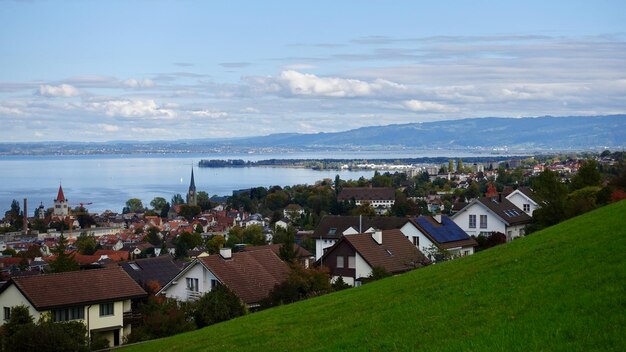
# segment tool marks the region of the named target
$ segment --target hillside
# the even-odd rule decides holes
[[[129,347],[123,351],[232,351],[340,350],[507,351],[547,350],[580,351],[626,351],[626,219],[626,200],[573,219],[520,240],[461,259],[420,269],[409,273],[314,299],[253,314],[200,330]]]

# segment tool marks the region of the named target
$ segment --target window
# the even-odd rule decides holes
[[[344,268],[344,257],[342,256],[338,256],[336,257],[337,259],[337,263],[336,267],[339,268]]]
[[[469,228],[476,228],[476,215],[469,215]]]
[[[186,278],[187,289],[191,291],[198,292],[199,290],[198,279],[196,278]]]
[[[348,268],[353,269],[355,268],[355,256],[348,256]]]
[[[62,321],[76,320],[80,319],[84,319],[84,306],[75,306],[77,307],[72,307],[61,309],[56,309],[52,310],[53,321],[57,322]]]
[[[480,228],[487,228],[487,215],[480,215]]]
[[[530,212],[530,204],[523,204],[523,211],[527,213]]]
[[[470,251],[469,250],[465,250],[463,253],[463,256],[467,256],[470,255]]]
[[[10,320],[11,312],[11,308],[9,307],[4,307],[4,320],[6,321]]]
[[[109,316],[114,315],[114,303],[112,302],[108,302],[110,303],[104,303],[99,305],[100,312],[100,316]]]
[[[219,282],[217,280],[213,279],[211,279],[211,289],[213,289],[219,285]]]
[[[420,237],[416,236],[411,237],[414,239],[412,241],[413,243],[416,247],[419,247],[419,238]]]

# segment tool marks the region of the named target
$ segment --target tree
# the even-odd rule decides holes
[[[200,206],[196,205],[191,205],[184,204],[180,205],[180,210],[178,214],[178,215],[182,216],[189,221],[190,221],[195,217],[201,213],[201,209]]]
[[[97,249],[97,243],[96,239],[94,235],[89,235],[85,232],[81,232],[76,241],[75,244],[79,253],[86,255],[91,255],[95,253]]]
[[[239,297],[231,290],[227,286],[219,284],[210,291],[202,296],[196,303],[194,308],[193,316],[197,327],[200,328],[220,322],[232,319],[246,314],[246,309]]]
[[[250,244],[254,246],[261,245],[265,245],[266,243],[265,236],[263,232],[263,228],[259,225],[251,225],[246,227],[243,231],[243,239],[244,243]]]
[[[220,235],[212,235],[207,241],[206,246],[209,252],[209,254],[215,254],[219,253],[220,249],[223,248],[225,243],[224,236]]]
[[[329,277],[327,272],[320,269],[306,268],[296,265],[292,265],[287,280],[280,284],[275,286],[270,293],[268,298],[261,305],[267,307],[295,302],[300,300],[325,294],[332,291],[332,287],[330,283]]]
[[[576,175],[573,176],[571,180],[570,189],[571,191],[575,191],[586,187],[599,186],[601,181],[601,175],[598,169],[597,164],[594,160],[588,160],[583,162]]]
[[[453,159],[449,159],[448,166],[448,172],[454,172],[455,168],[454,170],[454,163]]]
[[[158,228],[153,226],[151,226],[147,231],[146,235],[144,236],[143,240],[146,241],[155,246],[160,246],[162,241],[160,235],[159,237],[160,232]]]
[[[342,276],[339,276],[332,284],[333,291],[338,291],[346,289],[351,287],[349,284],[345,283]]]
[[[11,205],[10,210],[6,211],[4,216],[5,221],[9,223],[11,228],[13,231],[22,229],[23,225],[22,218],[22,213],[20,209],[20,204],[17,200],[13,199]]]
[[[123,213],[130,213],[143,212],[144,208],[143,204],[141,200],[137,198],[132,198],[126,201],[126,205],[123,209]]]
[[[533,220],[539,229],[553,225],[558,223],[565,219],[565,213],[567,194],[567,187],[561,182],[558,174],[549,170],[545,170],[532,181],[533,189],[541,207],[537,209],[533,212]]]
[[[286,232],[286,235],[282,244],[279,249],[279,257],[284,261],[290,263],[296,263],[298,256],[298,250],[295,243],[295,229],[289,227]]]
[[[58,241],[57,246],[52,251],[56,258],[49,265],[51,272],[56,273],[72,271],[76,271],[80,269],[79,265],[74,258],[74,254],[66,253],[66,246],[67,242],[62,233]]]
[[[457,167],[457,171],[462,172],[464,171],[463,164],[463,163],[462,159],[459,159],[458,162]]]
[[[341,192],[342,188],[340,176],[337,174],[334,181],[335,194],[337,195]]]
[[[203,191],[199,191],[197,194],[197,203],[199,207],[200,207],[202,211],[210,210],[212,208],[212,204],[209,197],[208,193]]]
[[[376,212],[375,212],[374,208],[371,207],[369,202],[363,202],[363,203],[351,211],[351,214],[357,216],[355,215],[372,216],[376,216]]]
[[[168,204],[165,198],[161,197],[156,197],[150,202],[150,206],[152,206],[155,211],[155,212],[160,213],[165,209]]]
[[[180,205],[185,203],[184,199],[181,194],[176,194],[172,197],[171,201],[171,205],[173,206],[176,205]]]
[[[387,272],[385,268],[381,266],[373,266],[372,271],[368,277],[369,280],[372,281],[378,280],[392,275],[388,272]]]

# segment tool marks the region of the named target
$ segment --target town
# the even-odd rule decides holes
[[[14,200],[2,221],[0,305],[3,309],[3,322],[9,325],[16,313],[37,319],[48,316],[52,322],[78,322],[88,338],[86,343],[93,349],[158,338],[216,323],[236,316],[364,284],[368,282],[472,254],[508,242],[600,206],[626,198],[626,153],[606,151],[581,158],[550,156],[508,160],[496,163],[464,165],[462,159],[452,159],[446,164],[391,173],[376,173],[371,179],[347,180],[321,180],[317,184],[237,190],[229,197],[209,199],[207,192],[197,191],[192,168],[186,200],[178,193],[170,201],[157,196],[147,208],[137,199],[127,200],[123,213],[90,214],[84,203],[72,209],[61,184],[51,209],[41,205],[28,217],[28,204]],[[2,337],[5,344],[16,343],[18,335]],[[216,299],[231,303],[217,307],[211,305]]]

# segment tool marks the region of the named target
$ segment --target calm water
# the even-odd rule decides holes
[[[169,201],[175,193],[185,195],[189,184],[191,164],[197,165],[199,159],[232,159],[257,160],[275,158],[402,158],[426,156],[445,156],[436,152],[423,153],[407,152],[351,152],[346,154],[338,153],[320,153],[312,154],[301,153],[274,155],[268,154],[224,155],[193,155],[185,154],[163,155],[41,156],[0,157],[0,214],[9,209],[12,199],[22,200],[28,197],[29,207],[28,212],[31,216],[41,201],[46,208],[52,207],[60,181],[72,207],[81,203],[93,202],[87,209],[99,212],[106,210],[120,211],[128,199],[137,197],[142,200],[146,207],[155,196],[162,196]],[[202,168],[194,167],[195,179],[197,190],[206,192],[210,195],[231,195],[233,190],[261,186],[307,184],[312,184],[324,178],[334,178],[338,173],[342,179],[357,179],[362,176],[370,178],[374,171],[317,171],[306,169],[278,168]]]

